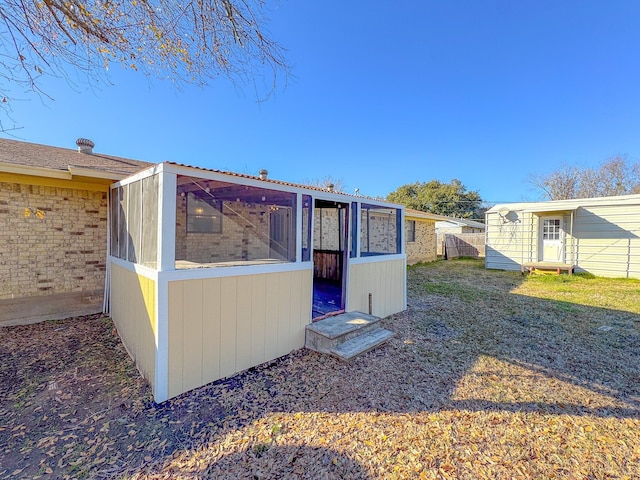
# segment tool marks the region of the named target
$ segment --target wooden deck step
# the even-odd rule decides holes
[[[375,316],[356,311],[341,314],[307,325],[306,330],[305,347],[318,352],[332,355],[345,360],[367,351],[383,343],[391,337],[392,333],[379,327],[380,318]],[[369,335],[375,331],[375,335]]]
[[[381,328],[377,328],[373,330],[360,335],[338,345],[330,350],[330,354],[344,361],[348,361],[359,355],[367,352],[383,344],[395,335],[394,333],[388,330]]]

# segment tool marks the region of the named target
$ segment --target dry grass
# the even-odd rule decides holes
[[[53,372],[39,371],[36,362],[27,363],[15,349],[17,336],[36,342],[40,333],[55,339],[55,328],[31,326],[0,331],[4,370],[7,360],[31,380],[1,391],[0,416],[10,419],[0,429],[0,477],[45,475],[98,478],[349,478],[518,479],[522,478],[605,479],[640,478],[640,295],[637,282],[582,278],[566,281],[565,276],[550,280],[482,269],[481,263],[461,259],[408,269],[409,311],[386,319],[386,326],[398,334],[389,344],[347,364],[303,350],[262,367],[184,395],[159,406],[149,401],[148,390],[137,381],[130,362],[113,339],[107,319],[94,319],[83,324],[102,333],[95,339],[82,337],[88,348],[78,349],[71,367]],[[107,366],[107,354],[96,347],[90,355],[92,342],[111,338],[109,366],[120,374],[100,377],[101,390],[90,393],[104,407],[98,417],[87,416],[82,402],[88,400],[81,389],[63,399],[47,393],[47,385],[56,378],[71,380],[73,367],[86,376]],[[66,339],[79,327],[79,322],[61,322]],[[78,421],[60,425],[75,409]],[[625,291],[621,308],[617,308],[617,291]],[[50,442],[71,433],[78,437]]]

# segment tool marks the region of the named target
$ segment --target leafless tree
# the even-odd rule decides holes
[[[69,67],[78,70],[93,80],[103,80],[112,62],[156,78],[168,79],[179,85],[190,83],[203,85],[214,78],[225,77],[235,82],[263,82],[268,94],[272,92],[277,78],[290,75],[283,50],[266,32],[265,0],[5,0],[0,3],[0,103],[7,112],[15,95],[28,91],[48,95],[40,87],[42,76],[50,75],[67,77]]]
[[[635,193],[640,193],[640,163],[631,161],[627,156],[620,155],[610,158],[604,162],[597,168],[587,168],[581,169],[575,166],[563,165],[558,169],[548,174],[542,175],[530,175],[530,182],[540,189],[549,200],[555,200],[623,195]]]
[[[331,175],[325,175],[325,176],[312,179],[303,180],[301,183],[305,185],[313,186],[318,187],[325,189],[329,189],[330,186],[332,186],[333,190],[337,192],[348,193],[352,193],[347,191],[348,187],[345,183],[343,179],[334,177]]]

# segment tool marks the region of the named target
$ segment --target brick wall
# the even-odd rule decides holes
[[[103,288],[105,271],[107,192],[100,192],[14,183],[0,182],[0,280],[0,299],[83,291],[91,291]]]
[[[396,253],[396,239],[395,216],[376,212],[373,209],[369,214],[369,224],[367,230],[367,212],[363,210],[361,213],[361,248],[363,252],[382,253]]]
[[[406,242],[405,247],[405,251],[407,258],[407,264],[412,264],[420,262],[428,262],[436,260],[436,243],[435,222],[422,221],[415,219],[415,242]]]
[[[177,196],[176,223],[176,260],[186,260],[198,263],[210,263],[241,260],[262,259],[270,257],[269,233],[269,207],[261,205],[251,205],[241,202],[223,202],[222,233],[187,233],[186,198]]]
[[[314,211],[314,249],[339,251],[339,242],[340,229],[339,220],[339,210],[328,208],[316,208]]]

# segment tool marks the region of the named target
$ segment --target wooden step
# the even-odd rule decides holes
[[[378,325],[381,318],[355,311],[341,314],[307,325],[305,344],[306,348],[323,353],[330,353],[331,349],[344,342],[375,329]]]
[[[359,355],[367,352],[381,345],[394,336],[392,332],[382,328],[377,328],[375,329],[353,338],[338,345],[330,350],[330,354],[344,361],[348,361]]]

